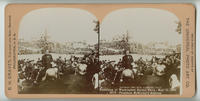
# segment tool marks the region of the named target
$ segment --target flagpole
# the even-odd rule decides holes
[[[100,69],[100,22],[99,21],[97,22],[98,26],[98,33],[97,31],[98,35],[98,69]],[[99,82],[99,71],[98,74],[98,93],[100,91]]]
[[[97,66],[98,64],[98,69],[100,69],[100,22],[98,20],[93,22],[96,23],[96,26],[94,30],[95,31],[97,32],[98,36],[97,50],[98,63]],[[98,94],[100,90],[99,83],[99,71],[98,73]]]
[[[100,56],[100,22],[98,21],[94,21],[94,22],[96,25],[95,29],[93,30],[97,32],[98,36],[97,50],[97,54],[98,56],[97,55],[98,59],[98,63],[100,61],[99,57],[100,58],[99,54]]]
[[[98,62],[100,62],[100,24],[98,20],[98,27],[99,25],[98,30]]]

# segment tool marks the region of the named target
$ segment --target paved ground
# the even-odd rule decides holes
[[[92,86],[87,81],[85,76],[82,76],[78,74],[76,75],[73,74],[75,73],[65,73],[62,78],[63,79],[52,80],[48,80],[41,82],[40,82],[38,86],[33,86],[32,83],[31,83],[27,81],[26,84],[24,91],[19,93],[30,94],[93,94],[98,93],[97,91],[93,90]],[[146,76],[141,77],[143,78],[138,78],[138,81],[140,82],[135,83],[143,86],[144,87],[150,87],[154,86],[164,88],[162,87],[166,88],[167,84],[167,80],[162,77],[160,77],[148,75]],[[178,91],[174,91],[170,92],[166,91],[163,91],[162,94],[169,94],[169,93],[173,94],[177,94],[179,93],[179,89]],[[103,93],[107,93],[105,92],[100,92]]]
[[[70,74],[65,73],[63,76],[63,79],[53,80],[49,80],[42,82],[37,86],[32,86],[32,84],[31,83],[27,81],[26,84],[25,88],[23,92],[19,92],[21,93],[30,94],[68,94],[68,93],[72,94],[85,93],[83,94],[88,93],[96,93],[88,83],[86,80],[85,76]]]

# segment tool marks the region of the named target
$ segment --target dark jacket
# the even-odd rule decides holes
[[[50,54],[44,54],[42,57],[42,63],[45,68],[50,68],[51,67],[51,63],[53,60],[52,55]]]
[[[122,62],[122,66],[126,68],[127,69],[132,69],[132,65],[131,64],[133,61],[133,57],[130,55],[125,55],[124,57],[123,55]]]

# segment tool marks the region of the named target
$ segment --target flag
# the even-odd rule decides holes
[[[96,31],[98,35],[99,33],[100,25],[99,21],[93,21],[96,25],[94,29],[95,33]]]

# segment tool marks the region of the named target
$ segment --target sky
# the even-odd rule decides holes
[[[130,41],[134,41],[146,44],[150,42],[169,42],[169,44],[180,44],[182,41],[182,36],[176,32],[177,25],[175,22],[180,20],[172,13],[164,10],[149,8],[125,8],[127,9],[122,9],[114,11],[106,15],[101,24],[101,39],[111,40],[117,35],[121,35],[129,31]],[[40,38],[41,34],[47,30],[48,36],[50,36],[49,40],[59,42],[81,41],[85,41],[90,44],[97,44],[97,33],[93,30],[95,27],[94,20],[97,20],[95,16],[87,11],[79,9],[73,8],[44,8],[42,9],[35,10],[31,12],[24,16],[20,24],[19,33],[19,38],[23,38],[25,40],[36,40]]]
[[[19,38],[26,40],[35,40],[40,38],[41,34],[45,32],[46,29],[49,37],[49,40],[56,42],[63,42],[78,41],[82,41],[86,40],[89,44],[93,44],[97,43],[97,33],[93,30],[95,27],[95,23],[94,25],[93,20],[97,20],[95,16],[88,12],[84,10],[72,8],[42,8],[44,9],[35,10],[31,12],[24,16],[20,24],[19,34]]]
[[[146,44],[150,42],[166,42],[166,41],[170,44],[174,45],[179,44],[182,42],[182,36],[175,31],[177,27],[176,21],[180,21],[179,20],[173,13],[163,10],[150,8],[127,8],[125,9],[117,10],[112,12],[105,17],[102,22],[101,27],[101,39],[112,40],[113,37],[117,35],[121,35],[127,32],[128,31],[130,37],[130,41],[134,41]]]

